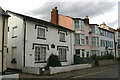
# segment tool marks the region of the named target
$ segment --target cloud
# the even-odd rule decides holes
[[[67,15],[65,16],[78,17],[82,17],[82,18],[87,15],[92,18],[92,17],[101,15],[108,11],[110,11],[116,4],[113,2],[46,2],[43,6],[28,12],[28,14],[33,14],[31,15],[39,16],[39,18],[41,18],[45,20],[48,20],[49,22],[50,19],[52,7],[53,8],[57,6],[60,14]]]

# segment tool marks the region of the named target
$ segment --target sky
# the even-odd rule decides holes
[[[57,7],[58,9],[59,14],[66,15],[64,16],[69,16],[77,18],[85,18],[83,17],[88,16],[89,18],[90,24],[99,24],[99,25],[103,23],[104,22],[109,26],[115,29],[119,28],[118,27],[118,13],[120,10],[118,12],[118,4],[119,0],[0,0],[0,7],[1,7],[5,10],[9,10],[15,12],[27,15],[33,17],[41,19],[48,21],[50,21],[51,17],[51,12],[52,8]]]

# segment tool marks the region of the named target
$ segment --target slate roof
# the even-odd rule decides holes
[[[64,27],[53,23],[51,23],[47,21],[40,19],[35,18],[21,14],[7,10],[7,12],[11,12],[11,13],[21,16],[26,20],[27,20],[40,23],[47,25],[48,25],[59,28],[64,29],[70,31],[75,32],[75,31]]]

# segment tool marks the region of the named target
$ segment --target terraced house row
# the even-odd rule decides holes
[[[74,38],[75,42],[74,47],[74,51],[75,55],[82,57],[90,57],[90,55],[95,54],[99,56],[106,54],[113,54],[115,57],[114,45],[114,41],[115,39],[114,34],[114,30],[112,31],[104,28],[106,27],[110,28],[104,23],[100,25],[96,24],[91,24],[89,23],[89,19],[87,15],[84,19],[79,18],[75,18],[67,16],[66,16],[59,14],[58,13],[57,6],[56,8],[52,10],[51,15],[51,22],[62,26],[70,29],[75,31],[75,34]]]
[[[97,56],[101,56],[107,54],[112,54],[116,57],[120,57],[120,34],[119,29],[115,30],[111,28],[104,23],[99,25],[97,24],[91,24],[90,25],[88,16],[84,16],[86,17],[84,19],[80,18],[76,18],[68,16],[64,16],[64,15],[58,13],[57,7],[56,7],[52,9],[51,14],[51,18],[50,22],[28,16],[14,12],[8,10],[7,12],[10,16],[8,20],[8,36],[7,49],[5,49],[8,53],[7,52],[6,64],[7,68],[21,70],[24,72],[31,73],[35,73],[40,69],[45,67],[47,63],[47,60],[51,54],[54,54],[58,56],[60,61],[63,66],[66,65],[71,65],[80,61],[81,59],[83,62],[87,62],[87,61],[91,55],[96,54]],[[1,27],[3,25],[0,25],[0,29]],[[0,44],[4,44],[2,43],[0,43]],[[1,58],[1,53],[0,56]]]

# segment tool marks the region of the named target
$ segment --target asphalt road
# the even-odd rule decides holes
[[[120,68],[117,67],[120,67],[120,66],[116,65],[111,65],[109,66],[105,66],[92,68],[81,70],[74,71],[70,72],[62,73],[49,76],[39,76],[27,74],[20,74],[20,78],[40,78],[44,79],[45,78],[50,78],[45,80],[52,80],[50,79],[59,80],[83,80],[81,79],[86,80],[92,80],[90,79],[95,80],[119,80],[117,79],[119,74],[118,72],[120,69]]]
[[[93,68],[82,70],[75,71],[67,73],[64,73],[53,75],[52,78],[67,78],[65,79],[69,78],[67,79],[74,78],[118,78],[118,65],[113,65],[109,66],[105,66]]]

